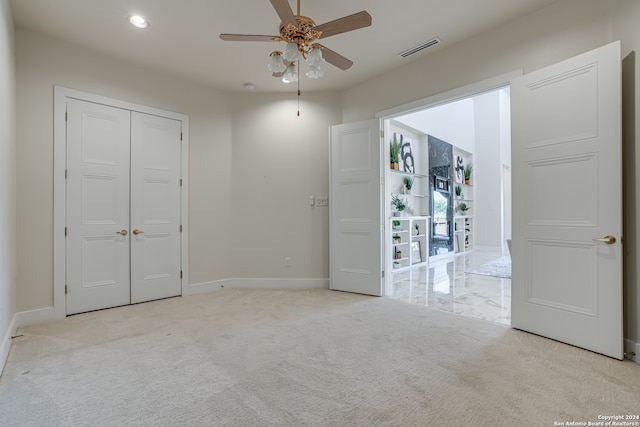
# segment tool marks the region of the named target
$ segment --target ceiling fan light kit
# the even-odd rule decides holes
[[[282,56],[282,52],[278,51],[275,51],[270,54],[271,58],[270,62],[268,63],[267,68],[273,73],[279,73],[285,71],[287,67],[284,63]]]
[[[370,26],[372,21],[371,16],[365,11],[360,12],[319,25],[310,18],[300,14],[300,0],[297,1],[297,15],[294,15],[288,0],[269,0],[281,20],[278,36],[235,34],[220,34],[221,39],[227,41],[263,41],[286,42],[286,46],[283,52],[275,51],[270,54],[270,60],[267,67],[274,77],[280,78],[284,83],[299,81],[298,66],[303,58],[309,66],[306,76],[315,79],[321,78],[324,73],[321,66],[327,62],[342,70],[347,70],[352,66],[353,62],[332,50],[315,42],[319,39]],[[291,75],[294,70],[297,76]]]

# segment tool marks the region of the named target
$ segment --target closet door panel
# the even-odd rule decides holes
[[[131,302],[135,303],[174,296],[181,295],[181,261],[180,242],[181,224],[180,209],[181,121],[132,111],[131,139]]]
[[[130,111],[79,100],[69,99],[67,103],[67,179],[66,228],[67,232],[66,253],[67,314],[71,314],[128,304],[130,300],[129,265],[129,229]]]

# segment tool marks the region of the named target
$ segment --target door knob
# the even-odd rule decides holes
[[[596,242],[602,242],[610,245],[616,243],[616,239],[614,236],[608,235],[607,236],[600,238],[593,238],[592,240]]]
[[[133,232],[134,235],[143,234],[144,232],[144,231],[136,229],[134,229]]]
[[[116,232],[116,234],[127,235],[128,233],[126,229],[122,229],[122,230]]]

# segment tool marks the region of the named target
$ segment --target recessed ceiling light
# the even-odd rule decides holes
[[[134,26],[138,28],[144,29],[148,27],[148,22],[142,17],[138,15],[134,15],[129,18],[129,22]]]

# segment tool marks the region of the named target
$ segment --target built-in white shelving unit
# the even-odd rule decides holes
[[[472,154],[454,147],[454,167],[460,167],[460,158],[463,168],[460,175],[455,175],[458,171],[454,168],[454,250],[456,254],[461,254],[473,250],[474,242],[473,227],[474,229],[473,206],[474,193],[473,184],[473,171],[471,171],[471,176],[465,176],[464,170],[474,163]]]
[[[428,237],[429,217],[425,216],[413,217],[391,217],[391,249],[392,271],[395,271],[421,265],[426,265],[428,258]]]
[[[396,122],[391,121],[385,132],[385,158],[388,162],[385,178],[385,197],[387,205],[386,244],[386,260],[387,270],[392,273],[427,264],[429,255],[430,198],[428,145],[426,135]],[[394,141],[402,145],[397,165],[391,164],[390,145]],[[401,212],[391,203],[395,199],[400,200],[405,207]]]

